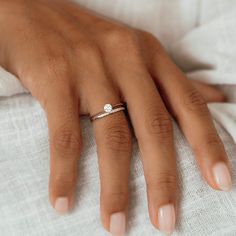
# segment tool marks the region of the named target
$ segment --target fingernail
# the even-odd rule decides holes
[[[55,205],[55,209],[58,213],[62,214],[66,213],[69,209],[69,202],[67,197],[60,197],[56,199]]]
[[[124,213],[122,212],[117,212],[119,213],[115,213],[111,215],[110,220],[110,232],[112,235],[113,236],[123,236],[125,235],[126,225],[126,217]]]
[[[216,182],[219,188],[224,191],[228,191],[230,190],[232,186],[232,182],[230,173],[228,168],[226,164],[224,163],[217,163],[213,168],[213,172],[215,179]]]
[[[160,231],[166,234],[172,234],[175,228],[175,210],[173,204],[167,204],[169,205],[165,205],[160,208],[158,214],[158,219],[159,227]]]

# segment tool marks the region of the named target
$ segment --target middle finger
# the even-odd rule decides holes
[[[174,148],[172,126],[171,120],[152,79],[146,70],[141,58],[137,52],[136,48],[130,41],[130,37],[122,44],[114,45],[113,50],[106,50],[108,58],[117,58],[108,63],[108,67],[118,86],[121,90],[125,101],[126,101],[128,110],[135,132],[139,145],[141,151],[145,177],[147,185],[147,190],[150,216],[152,223],[162,231],[166,233],[171,233],[174,229],[176,212],[175,214],[177,195],[177,180],[175,154]]]

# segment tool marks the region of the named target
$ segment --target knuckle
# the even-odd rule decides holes
[[[59,174],[55,176],[54,176],[53,180],[53,184],[56,186],[62,186],[64,190],[65,189],[70,189],[74,187],[76,183],[76,174],[66,173],[68,174]]]
[[[66,57],[63,53],[49,53],[48,51],[44,58],[44,64],[43,69],[45,70],[46,74],[49,74],[51,78],[51,75],[55,75],[57,77],[59,74],[59,72],[67,72],[69,67],[69,62]],[[64,73],[63,74],[64,76]]]
[[[162,43],[156,42],[154,47],[153,48],[152,52],[150,52],[150,60],[153,66],[155,66],[156,61],[162,60],[160,59],[165,57],[162,56],[165,55],[165,51],[162,45],[160,44]]]
[[[130,131],[127,125],[121,122],[120,123],[116,122],[113,122],[109,124],[108,125],[106,128],[105,138],[106,146],[112,150],[118,152],[129,152],[131,148],[131,136]]]
[[[153,134],[159,136],[164,140],[170,138],[172,135],[173,129],[171,120],[169,116],[166,112],[162,112],[157,110],[152,110],[147,113],[151,115],[147,115],[146,122],[147,132],[151,134]]]
[[[209,133],[206,137],[206,145],[214,146],[218,146],[222,143],[221,142],[218,136],[214,133],[210,134]]]
[[[129,49],[136,48],[138,44],[138,42],[137,35],[132,30],[124,28],[116,28],[114,29],[110,29],[107,33],[105,37],[106,44],[113,47],[117,47],[118,45],[118,49],[123,48]]]
[[[67,83],[68,75],[72,74],[71,73],[71,68],[69,60],[65,54],[56,52],[48,52],[43,55],[43,62],[41,62],[41,64],[40,68],[41,72],[40,73],[44,75],[44,79],[39,81],[40,88],[41,87],[46,88],[50,86],[51,87],[55,85],[56,86]]]
[[[109,199],[111,199],[116,202],[125,202],[127,200],[128,196],[128,192],[124,191],[117,191],[119,192],[114,192],[108,193],[106,197]]]
[[[206,102],[202,96],[200,94],[195,88],[191,88],[186,94],[183,99],[183,104],[185,108],[186,108],[188,112],[193,112],[198,114],[199,115],[208,115],[208,108]]]
[[[75,45],[73,49],[77,57],[83,59],[93,59],[99,57],[99,50],[96,45],[90,42],[83,40],[79,40]]]
[[[39,66],[33,71],[27,67],[23,68],[20,73],[23,78],[25,83],[35,97],[39,98],[47,92],[52,87],[56,88],[60,87],[64,87],[68,85],[68,79],[71,74],[71,68],[69,60],[66,55],[60,50],[55,49],[55,50],[51,49],[47,50],[48,49],[43,48],[37,60],[39,61]],[[44,77],[40,77],[41,74]],[[36,77],[38,79],[32,79]]]
[[[53,145],[55,149],[65,153],[66,152],[76,152],[80,150],[82,145],[80,135],[76,131],[71,128],[66,127],[68,126],[63,126],[56,132],[53,138]]]
[[[139,31],[139,37],[141,40],[141,42],[143,42],[147,45],[149,45],[149,47],[145,48],[146,52],[147,52],[148,58],[152,64],[153,63],[157,61],[155,60],[160,60],[160,56],[163,56],[163,54],[165,51],[165,50],[160,41],[152,34],[148,32],[144,31]],[[153,66],[155,66],[154,63]]]
[[[207,134],[204,139],[201,143],[196,143],[198,144],[193,145],[193,150],[198,154],[200,154],[206,151],[207,150],[211,149],[215,149],[222,150],[224,153],[224,148],[223,144],[218,135],[214,133],[209,133],[211,134]],[[221,153],[220,151],[219,153]]]
[[[138,28],[137,32],[139,36],[143,40],[150,43],[150,42],[153,43],[160,43],[160,42],[153,34],[149,32],[144,30],[139,30]]]
[[[128,201],[128,197],[129,197],[128,191],[116,191],[112,192],[105,193],[102,195],[102,199],[103,199],[107,207],[112,210],[118,210],[118,209],[122,210],[126,205]],[[117,209],[114,209],[115,208]]]
[[[163,55],[163,54],[165,51],[160,41],[158,40],[153,37],[152,38],[150,37],[152,42],[153,48],[153,50],[151,54],[150,52],[152,60],[159,60],[160,56]]]
[[[163,172],[159,174],[158,174],[154,181],[150,176],[147,181],[147,185],[149,189],[149,190],[154,191],[169,191],[174,193],[177,189],[177,178],[176,174],[175,174],[168,172]]]

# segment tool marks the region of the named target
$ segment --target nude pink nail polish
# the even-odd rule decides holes
[[[110,232],[112,235],[113,236],[123,236],[125,235],[126,225],[126,218],[125,213],[121,212],[117,212],[119,213],[115,213],[111,215],[110,220]]]
[[[216,182],[219,188],[224,191],[228,191],[230,190],[232,186],[232,182],[230,173],[228,168],[226,164],[222,162],[215,164],[215,166],[213,168],[213,172],[215,179]]]
[[[69,209],[69,202],[67,197],[60,197],[56,199],[55,205],[55,209],[58,213],[62,214],[66,213]]]
[[[158,216],[158,220],[159,226],[160,231],[166,234],[172,234],[175,228],[175,223],[176,219],[174,205],[172,204],[166,204],[168,205],[163,205],[163,206],[159,208]]]

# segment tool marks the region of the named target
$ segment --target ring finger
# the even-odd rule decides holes
[[[126,223],[126,213],[128,202],[128,197],[129,193],[128,188],[128,183],[130,167],[131,153],[131,136],[130,131],[126,117],[123,111],[119,111],[102,118],[93,121],[93,125],[97,147],[101,187],[101,194],[100,198],[101,210],[101,216],[104,227],[114,235],[124,235]],[[105,73],[100,69],[104,67],[101,65],[92,69],[96,71],[96,81],[92,82],[88,79],[83,88],[86,93],[86,97],[89,114],[93,115],[102,111],[104,107],[104,105],[108,103],[114,105],[120,103],[121,101],[118,94],[106,77]]]

